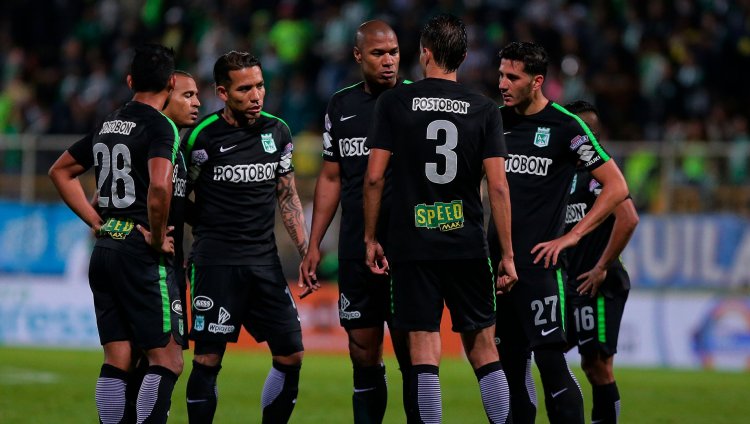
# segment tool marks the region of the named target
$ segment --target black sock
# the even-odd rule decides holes
[[[138,394],[142,382],[148,370],[148,359],[142,355],[136,363],[134,369],[129,374],[125,396],[126,396],[125,417],[123,422],[126,424],[136,424],[137,420],[137,411],[136,407]]]
[[[537,400],[536,389],[531,371],[531,361],[530,354],[523,349],[515,349],[501,344],[499,349],[501,361],[507,380],[509,389],[511,406],[511,413],[512,419],[515,424],[532,424],[535,422],[537,407]]]
[[[538,349],[534,351],[535,359],[543,384],[548,417],[551,424],[584,424],[583,398],[579,385],[569,368],[563,352],[558,349]]]
[[[186,394],[188,417],[190,424],[199,424],[212,423],[217,406],[218,397],[217,382],[217,377],[222,365],[212,366],[207,366],[194,361],[193,362],[192,370],[187,383]]]
[[[508,424],[510,419],[510,400],[507,380],[500,361],[496,361],[485,365],[475,370],[475,374],[479,383],[482,400],[487,417],[491,424]]]
[[[385,367],[384,363],[379,365],[367,367],[354,367],[353,372],[354,389],[352,398],[354,415],[354,422],[357,424],[376,423],[382,423],[387,404],[387,389]]]
[[[411,407],[413,403],[410,398],[410,394],[411,386],[410,382],[411,372],[411,364],[410,355],[405,340],[401,340],[406,336],[399,337],[398,333],[394,334],[393,329],[391,335],[393,342],[394,352],[399,365],[399,369],[402,379],[402,401],[407,424],[412,424],[417,422]]]
[[[599,423],[614,424],[618,422],[620,411],[620,395],[615,381],[611,383],[603,385],[592,385],[592,396],[593,400],[592,417],[592,423]]]
[[[410,396],[412,403],[411,410],[419,423],[440,423],[442,419],[442,411],[441,390],[439,380],[439,367],[432,365],[420,364],[411,366],[411,372],[410,381],[411,385]]]
[[[298,391],[298,385],[301,365],[292,366],[284,365],[274,361],[268,375],[263,388],[261,403],[263,414],[263,423],[274,424],[287,423],[296,403]]]
[[[99,377],[96,384],[95,399],[100,423],[107,424],[115,424],[124,423],[125,409],[125,396],[127,381],[129,374],[128,372],[108,364],[103,364],[101,368]]]
[[[166,423],[171,405],[171,396],[178,377],[175,373],[164,367],[156,365],[151,365],[148,370],[142,382],[137,401],[137,423],[149,424]]]

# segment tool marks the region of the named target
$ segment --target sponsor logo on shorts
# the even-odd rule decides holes
[[[339,314],[341,319],[349,320],[356,319],[361,317],[361,312],[357,311],[346,311],[346,308],[350,305],[350,301],[346,298],[344,294],[341,294],[340,297],[340,303],[339,301],[340,309]]]
[[[178,321],[178,330],[180,335],[183,335],[184,333],[184,323],[182,318],[181,317]]]
[[[494,342],[496,345],[500,345],[501,341],[500,337],[496,337],[494,338]]]
[[[200,315],[196,315],[195,320],[194,326],[194,330],[198,331],[202,331],[204,328],[205,323],[205,319],[204,316]]]
[[[544,127],[538,127],[535,136],[534,141],[534,145],[538,147],[545,147],[549,145],[550,135],[550,128]]]
[[[215,305],[212,299],[206,296],[196,296],[193,302],[194,308],[197,311],[201,311],[201,312],[210,310]]]
[[[265,134],[261,134],[261,140],[264,151],[270,154],[276,152],[277,150],[273,137],[272,133],[267,133]]]
[[[583,345],[594,339],[594,337],[590,337],[582,340],[579,340],[578,343],[579,345]]]
[[[171,305],[171,309],[176,313],[181,316],[183,313],[183,309],[182,304],[180,300],[174,300]]]
[[[212,333],[217,333],[226,334],[234,332],[235,326],[233,325],[223,325],[230,319],[231,315],[224,307],[220,307],[218,319],[218,323],[210,323],[208,327],[208,331]]]
[[[464,227],[464,218],[462,200],[454,200],[449,203],[437,202],[431,205],[419,204],[414,207],[415,225],[417,228],[438,229],[443,232],[458,229]]]
[[[548,335],[552,333],[553,332],[559,328],[556,326],[551,329],[547,330],[541,330],[541,334],[543,337]]]

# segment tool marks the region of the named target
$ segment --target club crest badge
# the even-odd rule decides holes
[[[261,134],[261,140],[264,151],[268,153],[273,153],[277,151],[277,150],[273,136],[270,132],[266,134]]]
[[[535,136],[534,141],[534,145],[538,147],[544,147],[548,146],[550,138],[550,128],[544,127],[538,127]]]

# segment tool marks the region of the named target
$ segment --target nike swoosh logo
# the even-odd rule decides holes
[[[372,391],[376,389],[376,387],[372,387],[370,388],[360,389],[354,388],[354,393],[360,393]]]
[[[551,397],[554,398],[555,398],[561,394],[568,390],[568,388],[563,388],[563,389],[557,392],[551,394]]]
[[[589,338],[583,340],[579,340],[578,344],[581,345],[583,345],[587,343],[592,340],[593,340],[593,337],[589,337]]]
[[[357,116],[356,114],[354,115],[348,116],[344,117],[346,116],[341,116],[340,119],[341,122],[345,121],[352,118],[353,118]]]
[[[228,151],[238,146],[236,145],[234,145],[226,148],[223,146],[220,147],[220,152],[223,153]]]
[[[502,133],[505,135],[511,134],[511,131],[507,131],[507,132]]]
[[[549,330],[542,330],[541,333],[542,336],[546,336],[555,331],[555,330],[559,328],[557,326]]]
[[[209,399],[186,399],[186,402],[189,404],[205,402]]]

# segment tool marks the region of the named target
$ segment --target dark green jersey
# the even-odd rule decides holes
[[[100,127],[68,149],[69,153],[86,169],[94,167],[98,193],[98,210],[105,223],[103,227],[103,237],[98,238],[97,246],[115,249],[132,254],[144,253],[150,255],[155,253],[145,242],[140,232],[134,228],[138,224],[149,227],[147,200],[150,181],[148,161],[153,158],[166,158],[175,164],[180,138],[174,123],[151,106],[135,101],[131,101],[106,117]]]
[[[293,172],[292,161],[293,144],[289,129],[283,121],[264,112],[250,127],[236,127],[227,123],[219,111],[205,117],[196,127],[185,135],[184,140],[189,169],[188,176],[195,193],[195,224],[193,228],[194,241],[192,256],[197,265],[254,265],[279,263],[274,234],[275,213],[277,201],[276,187],[279,177]]]
[[[457,82],[429,78],[412,84],[400,86],[383,93],[378,100],[366,144],[370,148],[376,148],[391,151],[392,187],[388,251],[389,260],[399,261],[487,258],[487,251],[484,234],[483,211],[480,195],[480,183],[483,176],[483,160],[492,157],[505,157],[506,149],[503,141],[501,116],[495,104],[484,96],[473,92]]]
[[[501,107],[505,137],[509,154],[506,164],[506,170],[510,193],[512,212],[512,238],[516,267],[533,267],[532,248],[538,243],[552,240],[562,236],[570,186],[577,164],[588,170],[595,169],[607,161],[609,157],[584,122],[579,118],[553,102],[549,102],[545,108],[533,115],[523,116],[516,114],[512,108]],[[494,226],[491,221],[488,236],[493,258],[499,255],[499,244]]]

